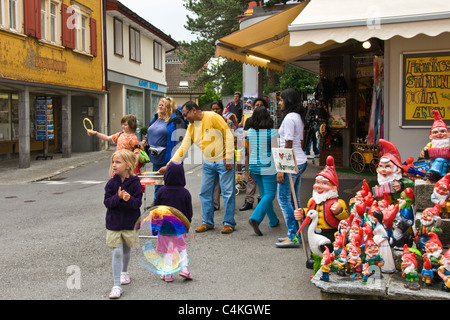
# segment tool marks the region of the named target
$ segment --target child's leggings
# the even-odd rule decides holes
[[[112,253],[112,267],[114,282],[114,286],[120,286],[120,278],[121,272],[127,272],[130,259],[131,255],[131,249],[127,245],[122,243],[120,246],[121,247],[113,248]]]

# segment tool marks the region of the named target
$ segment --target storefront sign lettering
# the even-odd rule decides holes
[[[154,90],[158,90],[158,84],[157,84],[143,80],[139,80],[139,86],[145,88],[151,89]]]
[[[403,58],[403,124],[410,125],[427,125],[424,121],[429,122],[433,120],[434,116],[431,110],[439,110],[443,119],[450,120],[450,53],[444,53],[405,54]]]

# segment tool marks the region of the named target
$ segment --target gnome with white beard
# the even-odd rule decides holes
[[[389,141],[380,138],[379,142],[382,148],[383,152],[380,158],[377,170],[377,180],[379,185],[372,188],[373,197],[379,200],[383,200],[386,193],[389,196],[391,204],[396,204],[401,195],[402,191],[409,187],[414,188],[414,182],[407,178],[403,177],[403,169],[400,155],[395,145]]]
[[[447,126],[441,117],[440,113],[436,110],[431,110],[434,114],[434,122],[431,128],[429,137],[431,141],[425,146],[420,156],[431,160],[431,166],[425,175],[425,180],[430,183],[435,183],[447,173],[450,160],[450,133]]]

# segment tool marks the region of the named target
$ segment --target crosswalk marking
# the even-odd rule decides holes
[[[37,183],[49,185],[56,185],[75,184],[89,185],[102,184],[107,182],[103,180],[102,181],[96,180],[86,180],[68,181],[58,181],[45,180],[41,181],[38,181]]]

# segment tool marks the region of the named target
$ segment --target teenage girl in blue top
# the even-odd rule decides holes
[[[257,235],[262,236],[259,226],[266,215],[268,216],[270,227],[275,227],[279,225],[279,220],[273,208],[273,201],[277,193],[277,175],[271,151],[272,147],[277,147],[277,132],[273,127],[273,121],[267,108],[265,107],[257,107],[249,120],[249,129],[246,136],[249,142],[249,170],[254,179],[257,184],[260,191],[261,199],[257,206],[250,217],[249,222]]]

